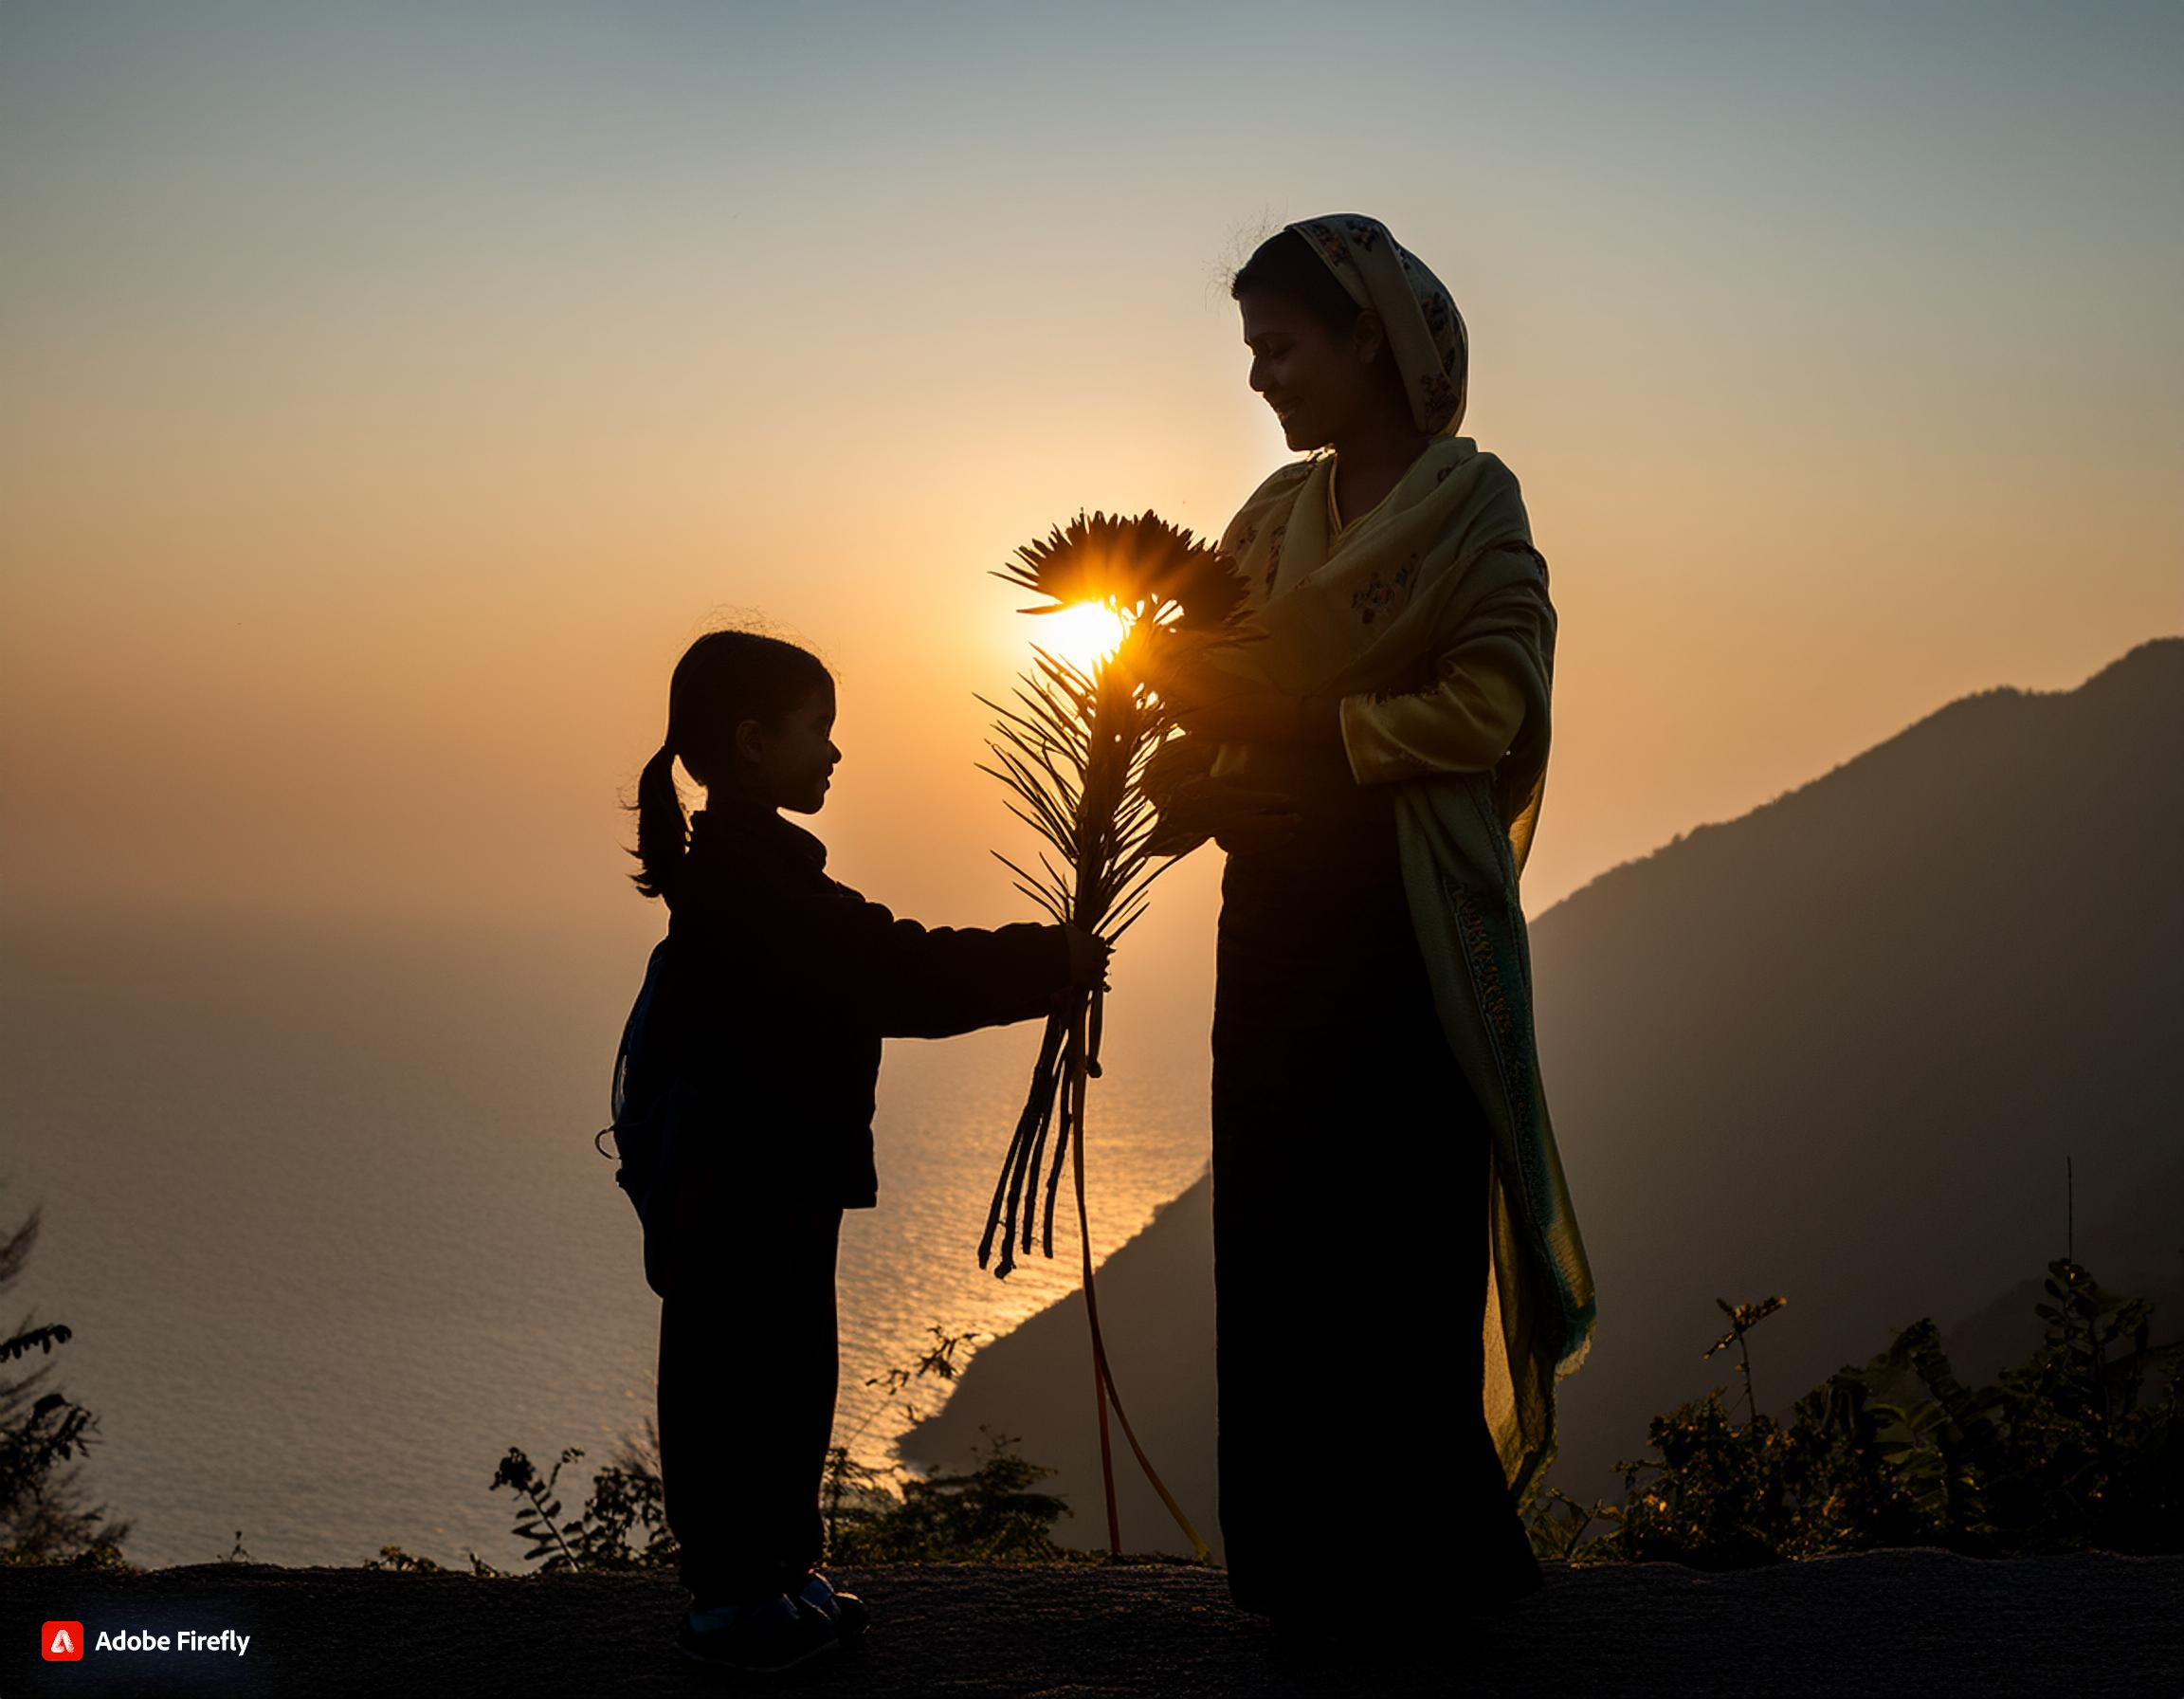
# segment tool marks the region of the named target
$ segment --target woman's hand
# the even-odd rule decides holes
[[[1160,831],[1196,842],[1210,836],[1229,853],[1247,852],[1285,843],[1293,836],[1300,820],[1284,794],[1247,788],[1233,779],[1204,777],[1177,785],[1161,813]]]
[[[1128,656],[1134,677],[1156,692],[1187,733],[1215,742],[1332,742],[1339,740],[1338,704],[1334,698],[1291,696],[1263,683],[1244,678],[1210,664],[1202,652],[1164,642],[1147,645]]]
[[[1112,946],[1105,941],[1089,932],[1071,924],[1065,924],[1063,929],[1068,947],[1070,978],[1065,994],[1109,989],[1106,978]]]

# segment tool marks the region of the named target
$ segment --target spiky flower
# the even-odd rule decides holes
[[[1020,611],[1045,615],[1088,602],[1108,607],[1128,620],[1207,633],[1229,630],[1241,616],[1247,588],[1214,546],[1148,512],[1135,517],[1080,514],[1074,521],[1017,549],[1014,561],[993,575],[1048,598],[1047,604]]]

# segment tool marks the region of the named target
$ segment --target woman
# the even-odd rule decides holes
[[[1223,546],[1247,576],[1262,642],[1206,654],[1156,675],[1188,727],[1156,777],[1167,850],[1215,837],[1228,851],[1219,931],[1212,1110],[1222,1523],[1234,1598],[1305,1636],[1334,1633],[1361,1561],[1388,1562],[1420,1538],[1464,1554],[1450,1604],[1498,1603],[1538,1586],[1538,1571],[1515,1506],[1552,1456],[1554,1380],[1580,1359],[1593,1321],[1592,1286],[1534,1065],[1527,940],[1517,890],[1546,775],[1554,612],[1514,476],[1455,431],[1465,402],[1465,332],[1447,290],[1374,220],[1343,214],[1296,223],[1262,246],[1233,281],[1256,390],[1274,407],[1291,448],[1314,452],[1269,477],[1229,524]],[[1462,1395],[1451,1403],[1437,1390],[1453,1369]]]

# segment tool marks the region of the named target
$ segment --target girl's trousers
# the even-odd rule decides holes
[[[693,1186],[679,1200],[667,1296],[663,1299],[658,1370],[659,1439],[666,1521],[681,1548],[681,1576],[698,1606],[755,1602],[800,1587],[824,1556],[824,1527],[818,1501],[831,1436],[838,1371],[835,1266],[842,1209],[765,1199],[706,1205],[712,1188]]]

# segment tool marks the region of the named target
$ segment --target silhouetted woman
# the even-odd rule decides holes
[[[1547,771],[1554,612],[1515,477],[1460,436],[1466,375],[1465,332],[1447,291],[1374,219],[1341,214],[1294,224],[1260,247],[1234,280],[1251,376],[1302,459],[1281,466],[1235,515],[1223,542],[1247,577],[1264,642],[1208,655],[1156,680],[1192,712],[1157,779],[1168,849],[1213,836],[1228,850],[1219,930],[1212,1107],[1222,1524],[1234,1599],[1306,1637],[1356,1636],[1355,1601],[1461,1608],[1527,1593],[1539,1579],[1515,1504],[1552,1454],[1554,1379],[1582,1355],[1594,1313],[1589,1275],[1534,1062],[1527,939],[1517,890]],[[1376,1579],[1426,1544],[1435,1578]]]

